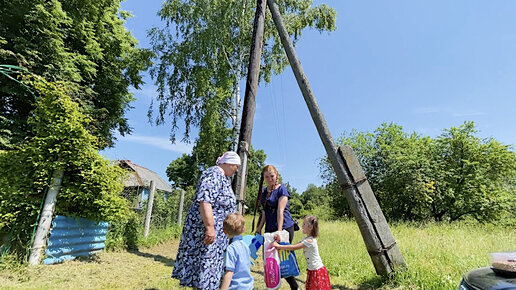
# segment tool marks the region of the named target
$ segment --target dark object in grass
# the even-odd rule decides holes
[[[494,270],[489,267],[485,267],[469,271],[462,279],[458,288],[460,290],[467,290],[490,289],[516,289],[516,277],[506,277],[495,273]]]
[[[509,271],[501,269],[495,268],[496,267],[491,267],[491,270],[497,274],[497,275],[509,278],[516,278],[516,272],[513,271]]]

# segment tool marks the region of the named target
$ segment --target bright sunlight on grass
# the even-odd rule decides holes
[[[337,289],[456,289],[463,274],[472,269],[489,265],[488,252],[516,250],[516,234],[514,230],[503,229],[488,225],[459,223],[453,224],[428,224],[423,226],[403,224],[391,225],[391,229],[398,243],[409,268],[388,278],[377,276],[366,250],[357,226],[354,221],[321,221],[321,234],[319,240],[320,255],[329,271],[332,285]],[[94,259],[67,262],[58,265],[30,267],[7,266],[0,270],[0,284],[2,288],[13,289],[167,289],[179,289],[178,282],[170,278],[179,240],[171,239],[163,243],[134,252],[104,252]],[[256,289],[265,289],[261,258],[252,267]],[[305,289],[303,283],[306,276],[306,265],[302,251],[297,251],[297,255],[302,274],[298,278],[301,289]],[[303,237],[300,231],[295,234],[294,242],[298,242]],[[287,283],[283,280],[281,289],[288,289]],[[249,230],[251,217],[247,217]]]

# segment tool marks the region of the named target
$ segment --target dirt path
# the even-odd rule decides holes
[[[177,280],[170,278],[179,241],[170,241],[148,249],[142,249],[136,252],[104,252],[92,259],[77,261],[71,261],[56,265],[27,267],[17,270],[4,271],[0,272],[0,288],[5,289],[185,289],[180,287]],[[262,264],[260,260],[252,268],[252,273],[255,278],[255,289],[266,289],[263,280],[263,271]],[[281,289],[289,289],[288,284],[283,280]],[[298,282],[303,290],[302,282]]]

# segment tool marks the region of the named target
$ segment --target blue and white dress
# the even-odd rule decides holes
[[[213,166],[203,172],[197,185],[194,201],[187,214],[185,220],[177,256],[172,274],[172,278],[179,279],[181,286],[192,287],[202,289],[219,289],[220,283],[224,268],[224,253],[228,244],[227,236],[223,232],[223,221],[227,215],[236,211],[236,203],[230,180],[222,172],[217,166]],[[215,230],[215,242],[209,245],[204,245],[205,229],[200,212],[200,202],[209,202],[212,206]]]

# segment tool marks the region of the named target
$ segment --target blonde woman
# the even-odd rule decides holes
[[[289,211],[289,201],[290,195],[286,187],[278,182],[279,173],[273,165],[268,165],[263,168],[260,183],[260,188],[263,188],[263,181],[267,182],[267,187],[259,193],[258,200],[263,208],[258,223],[256,233],[261,234],[263,226],[265,225],[265,233],[271,233],[277,231],[286,230],[289,234],[289,240],[291,244],[294,236],[294,227],[295,223]],[[298,289],[298,286],[294,276],[285,278],[291,289]]]

